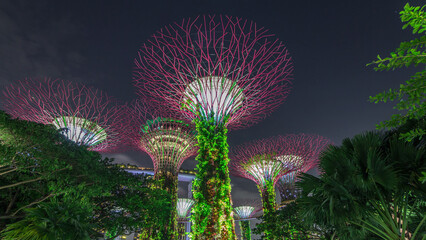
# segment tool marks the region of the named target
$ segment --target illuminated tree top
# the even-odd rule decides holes
[[[242,200],[234,202],[234,211],[236,214],[235,216],[239,219],[245,219],[249,218],[254,217],[255,214],[262,210],[262,203],[258,200],[250,200],[244,199],[246,200]]]
[[[128,138],[132,145],[144,151],[150,155],[153,161],[155,173],[162,170],[169,171],[176,174],[184,160],[196,153],[196,131],[192,125],[176,117],[176,114],[167,111],[159,105],[153,104],[148,100],[137,100],[132,105],[129,114],[130,115],[127,132]]]
[[[183,198],[178,198],[177,205],[177,214],[179,219],[182,220],[186,220],[187,216],[188,213],[190,209],[194,203],[194,201],[193,199]]]
[[[313,135],[300,134],[298,135],[291,135],[281,136],[258,140],[238,146],[232,151],[231,162],[231,171],[235,174],[252,180],[257,183],[261,189],[265,188],[267,183],[271,182],[274,184],[284,175],[304,169],[309,169],[318,162],[318,155],[323,148],[330,143],[328,140],[322,137]]]
[[[234,208],[234,210],[240,219],[245,219],[250,218],[252,214],[255,210],[255,207],[251,206],[241,206]]]
[[[4,110],[12,116],[21,119],[46,124],[51,124],[69,139],[80,145],[88,146],[90,150],[102,152],[106,152],[117,151],[122,138],[120,132],[123,127],[123,117],[125,107],[121,105],[102,91],[91,88],[78,83],[65,81],[59,79],[53,80],[48,78],[42,79],[31,79],[29,78],[10,85],[3,90],[1,99]]]
[[[227,119],[227,125],[232,128],[246,127],[259,121],[279,106],[287,96],[290,88],[290,81],[293,68],[290,56],[284,45],[263,27],[258,27],[256,23],[238,18],[226,16],[202,16],[194,19],[188,19],[167,26],[154,34],[147,43],[142,46],[135,61],[134,80],[140,95],[148,94],[168,103],[174,111],[183,113],[189,119],[199,118],[204,119],[212,117],[219,123]]]

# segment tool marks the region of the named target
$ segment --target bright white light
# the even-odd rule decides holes
[[[294,183],[297,172],[295,171],[291,172],[290,172],[282,176],[280,180],[281,180],[281,182],[290,184],[293,183]]]
[[[195,202],[191,199],[183,198],[178,198],[177,205],[177,212],[178,218],[183,219],[185,219],[190,208],[191,208],[194,203]]]
[[[213,113],[215,120],[220,120],[224,117],[234,112],[242,106],[244,95],[241,88],[235,82],[223,77],[215,76],[205,77],[196,80],[189,84],[184,94],[183,104],[193,112],[199,112],[198,110],[199,106],[201,109],[200,113],[205,115],[202,117],[208,117],[209,114]]]
[[[264,160],[262,161],[256,161],[251,163],[244,166],[244,169],[249,173],[256,179],[261,183],[264,184],[268,181],[273,180],[276,174],[280,171],[281,167],[280,168],[281,163],[273,160]]]
[[[302,157],[301,156],[293,155],[282,155],[275,158],[280,161],[281,161],[284,166],[288,169],[300,169],[304,161]]]
[[[102,142],[107,139],[107,134],[105,130],[101,127],[95,123],[85,119],[71,116],[62,116],[64,117],[59,117],[55,119],[52,123],[60,132],[70,140],[80,145],[90,146],[94,146]]]
[[[234,208],[234,210],[237,214],[240,217],[238,218],[244,219],[249,218],[251,214],[252,214],[255,209],[254,207],[250,206],[242,206]]]

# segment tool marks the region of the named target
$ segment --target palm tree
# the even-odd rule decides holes
[[[94,228],[90,223],[90,214],[92,213],[83,207],[84,203],[80,202],[61,202],[54,200],[50,202],[42,203],[36,207],[25,209],[26,215],[24,219],[9,225],[2,231],[0,237],[5,240],[12,240],[16,239],[27,240],[54,240],[58,239],[69,240],[74,240],[91,239],[91,235],[96,234],[92,229]]]
[[[301,213],[306,222],[329,234],[331,239],[372,239],[384,236],[377,234],[373,227],[382,230],[388,220],[381,210],[389,211],[393,208],[402,209],[399,204],[402,198],[408,206],[414,206],[416,201],[425,199],[425,188],[418,180],[422,169],[425,169],[425,150],[398,139],[397,137],[373,132],[368,132],[358,135],[351,139],[345,139],[339,147],[331,146],[321,155],[320,169],[321,173],[319,178],[304,173],[298,186],[302,188],[302,197],[297,201],[301,206]],[[401,235],[404,231],[397,227],[385,228],[388,234],[386,239],[405,239],[390,237],[392,231],[392,236]],[[412,233],[416,229],[410,229],[410,216],[405,215],[405,229]],[[394,216],[398,216],[403,212],[397,212]]]

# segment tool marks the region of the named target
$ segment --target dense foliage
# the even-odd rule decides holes
[[[170,171],[158,171],[155,176],[155,186],[159,189],[165,190],[170,196],[170,208],[169,206],[170,211],[166,214],[165,219],[165,224],[160,228],[161,236],[165,239],[177,239],[178,235],[177,211],[176,207],[178,196],[177,192],[178,186],[178,180],[176,175]]]
[[[241,232],[241,239],[244,240],[251,240],[251,232],[250,221],[248,220],[243,220],[239,221],[239,224]]]
[[[204,239],[208,240],[215,239],[236,239],[230,196],[231,189],[228,166],[229,159],[228,157],[227,130],[224,124],[216,124],[213,117],[206,121],[199,121],[195,120],[198,133],[197,137],[199,149],[196,159],[198,161],[196,177],[193,184],[193,193],[195,203],[192,212],[191,220],[193,224],[192,233],[192,239]]]
[[[273,181],[271,180],[266,181],[266,182],[264,187],[258,187],[262,198],[263,210],[263,211],[265,215],[271,212],[275,211],[276,205],[276,200],[275,185]]]
[[[293,202],[275,211],[261,217],[262,222],[256,225],[256,227],[253,232],[257,234],[261,234],[267,232],[270,234],[266,235],[266,234],[261,238],[264,239],[280,240],[283,239],[299,239],[297,240],[311,239],[309,233],[308,229],[305,225],[300,217],[299,218],[298,205]]]
[[[409,41],[400,43],[400,46],[393,52],[391,52],[389,57],[382,58],[378,55],[378,59],[370,64],[376,65],[375,70],[377,71],[392,70],[405,67],[413,66],[420,67],[420,71],[414,74],[405,84],[401,84],[399,89],[390,89],[374,96],[370,97],[370,101],[376,103],[381,102],[394,101],[398,102],[394,108],[405,113],[393,115],[390,120],[380,123],[377,128],[393,128],[404,124],[411,119],[420,119],[426,116],[426,104],[425,100],[426,94],[426,70],[425,66],[426,62],[426,14],[424,10],[426,5],[422,7],[416,6],[411,6],[407,3],[404,8],[400,13],[401,21],[404,23],[403,30],[409,26],[413,29],[413,34],[419,34],[419,37]],[[420,137],[426,134],[426,129],[421,127],[417,127],[408,132],[401,135],[401,137],[410,140],[416,137]]]
[[[97,238],[101,232],[108,232],[113,237],[143,227],[159,227],[164,220],[164,212],[168,210],[169,197],[164,191],[148,187],[148,180],[141,176],[135,176],[112,164],[110,159],[103,158],[98,153],[87,150],[66,139],[52,127],[25,121],[12,119],[6,114],[0,111],[0,226],[4,239],[25,239],[30,232],[36,228],[40,230],[35,232],[31,239],[43,239],[43,236],[59,236],[63,239],[78,239]]]
[[[342,141],[342,146],[330,146],[322,155],[320,165],[321,177],[304,174],[298,184],[302,189],[302,197],[297,201],[300,206],[300,216],[308,225],[317,227],[327,239],[374,239],[378,238],[389,239],[417,239],[415,234],[422,236],[426,230],[424,223],[426,208],[425,202],[426,192],[426,186],[419,181],[421,174],[426,168],[426,153],[421,144],[409,143],[399,139],[399,134],[384,134],[369,132]]]

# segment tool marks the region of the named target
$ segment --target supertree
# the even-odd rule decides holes
[[[295,184],[300,173],[305,173],[316,166],[319,161],[319,156],[322,151],[332,142],[327,139],[322,137],[316,136],[311,136],[310,135],[311,139],[300,139],[303,140],[310,141],[311,155],[311,160],[304,163],[302,167],[299,170],[287,173],[280,177],[277,183],[277,187],[279,191],[281,199],[281,205],[286,204],[294,200],[298,197],[300,193],[300,189],[297,188]]]
[[[177,211],[178,219],[181,221],[186,221],[188,213],[194,203],[194,201],[193,199],[185,198],[178,198],[177,203]]]
[[[179,232],[179,240],[182,239],[182,240],[186,238],[186,232],[185,234],[186,228],[187,223],[186,225],[188,219],[187,216],[190,210],[194,203],[194,201],[193,199],[185,198],[178,198],[177,203],[177,212],[179,224],[178,228]]]
[[[167,191],[171,196],[171,206],[172,211],[168,214],[168,222],[161,231],[163,239],[175,239],[177,236],[177,215],[176,210],[178,183],[178,172],[183,162],[189,157],[196,153],[196,132],[194,126],[180,119],[172,112],[168,111],[160,105],[153,103],[148,99],[134,101],[129,110],[130,117],[127,126],[127,137],[131,145],[147,153],[152,159],[154,166],[154,178],[158,187]]]
[[[319,136],[301,134],[297,135],[288,135],[269,138],[254,141],[236,147],[232,152],[232,157],[231,168],[232,172],[239,176],[253,180],[257,185],[261,195],[262,199],[264,214],[275,211],[276,203],[275,185],[282,176],[299,170],[307,166],[312,166],[316,161],[317,152],[321,147],[328,142],[325,138]]]
[[[300,171],[291,172],[284,175],[278,180],[277,187],[279,191],[281,199],[281,204],[286,204],[293,201],[298,197],[300,193],[300,189],[296,188],[295,184],[297,177],[300,172],[305,172],[307,171],[303,171],[299,170]]]
[[[119,143],[123,140],[120,132],[123,128],[123,118],[125,107],[102,91],[94,89],[78,83],[65,81],[60,79],[27,79],[19,81],[6,87],[2,92],[1,100],[4,110],[13,117],[44,124],[51,124],[69,139],[77,144],[85,146],[90,150],[100,152],[110,152],[119,150]]]
[[[147,44],[143,45],[135,61],[134,80],[140,95],[147,94],[167,103],[171,109],[182,114],[195,122],[198,133],[197,139],[199,148],[197,159],[198,163],[197,168],[199,172],[194,183],[194,197],[195,203],[192,216],[193,227],[193,239],[235,239],[235,232],[230,193],[231,189],[228,166],[228,146],[226,136],[228,128],[233,129],[246,127],[259,121],[278,107],[289,93],[291,73],[293,68],[289,54],[284,45],[265,29],[257,26],[254,22],[227,16],[202,16],[193,20],[189,19],[167,26],[154,34]]]
[[[241,239],[244,240],[251,240],[251,232],[250,221],[249,219],[254,216],[256,212],[257,212],[262,208],[260,207],[259,209],[259,204],[256,204],[258,203],[254,201],[248,202],[250,201],[246,201],[245,204],[233,208],[239,221],[239,223],[241,234]]]

